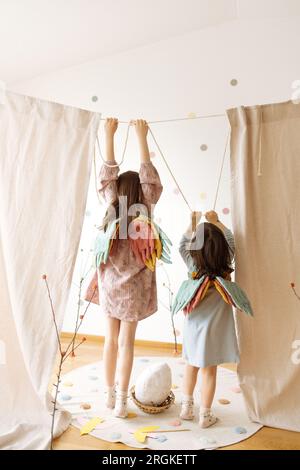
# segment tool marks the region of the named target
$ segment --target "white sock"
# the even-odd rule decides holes
[[[117,388],[116,396],[116,400],[114,412],[114,416],[122,418],[126,418],[128,414],[127,407],[127,401],[128,391],[122,391],[118,389]]]
[[[194,403],[193,396],[191,395],[183,395],[181,407],[180,418],[186,420],[192,420],[194,417],[194,410],[193,412],[194,407]]]
[[[105,399],[106,407],[112,409],[115,407],[116,394],[115,387],[116,386],[106,386],[105,391]]]

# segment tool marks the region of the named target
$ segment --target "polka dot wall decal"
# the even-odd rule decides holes
[[[151,151],[150,154],[150,158],[155,158],[156,155],[154,151]]]
[[[173,192],[175,195],[179,195],[179,189],[176,187],[173,188]]]
[[[202,144],[200,147],[201,151],[206,151],[208,148],[209,147],[205,144]]]
[[[191,119],[197,118],[196,117],[196,113],[192,112],[188,113],[187,117]]]
[[[89,376],[89,379],[94,381],[99,379],[98,378],[97,376],[96,376]]]
[[[177,329],[175,329],[175,332],[177,336],[180,336],[181,332]]]
[[[228,215],[230,213],[230,209],[228,208],[223,208],[222,212],[224,213],[222,214]]]
[[[87,217],[91,216],[91,213],[88,209],[85,213],[86,218]]]
[[[203,193],[200,193],[200,199],[205,200],[207,198],[207,194],[205,192],[201,192]]]
[[[98,96],[94,95],[94,97],[93,95],[91,99],[93,102],[97,102],[98,100]]]
[[[140,361],[142,362],[146,362],[144,363],[149,362],[149,359],[145,358],[141,358]]]
[[[233,86],[237,86],[238,84],[238,80],[237,79],[233,79],[230,81],[230,85]]]
[[[99,389],[97,388],[92,388],[91,390],[90,388],[90,393],[98,393],[99,391]]]
[[[239,386],[235,386],[231,388],[231,391],[235,393],[241,393],[241,390]]]

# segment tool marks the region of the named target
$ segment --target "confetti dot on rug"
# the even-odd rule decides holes
[[[202,437],[199,439],[202,445],[207,446],[213,445],[217,444],[217,441],[215,439],[211,438]]]
[[[87,410],[91,408],[91,405],[88,403],[81,403],[80,408]]]
[[[227,399],[222,398],[218,400],[219,403],[223,405],[226,405],[232,403]]]
[[[93,381],[98,380],[98,376],[90,376],[88,378],[91,380],[95,380]]]
[[[64,382],[63,385],[65,387],[72,387],[73,385],[73,383],[71,382]]]
[[[93,95],[91,99],[93,102],[97,102],[98,100],[98,96],[94,95],[94,97]]]
[[[222,214],[228,215],[230,213],[230,209],[228,208],[223,208],[222,212],[224,213]]]
[[[122,436],[121,433],[115,432],[114,432],[110,435],[110,439],[115,440],[119,440],[121,437]]]
[[[239,426],[235,428],[234,431],[235,433],[240,434],[246,434],[247,432],[246,428]]]
[[[202,144],[200,147],[201,151],[207,151],[208,147],[206,144]]]
[[[167,442],[167,437],[163,435],[161,435],[157,437],[157,441],[161,443],[165,442],[166,440]]]
[[[66,401],[71,400],[72,398],[72,396],[65,394],[64,394],[60,396],[60,399]]]
[[[241,390],[239,386],[235,386],[231,388],[231,391],[235,393],[241,393]]]
[[[232,79],[230,82],[231,86],[237,86],[238,84],[238,80],[236,79]]]
[[[204,200],[205,198],[206,200],[207,194],[205,192],[201,192],[203,193],[200,193],[200,199]]]
[[[127,416],[127,419],[133,419],[137,417],[138,416],[137,413],[131,412],[129,412]]]
[[[196,113],[192,112],[189,112],[187,116],[187,117],[191,119],[196,118]]]
[[[150,158],[155,158],[156,155],[154,151],[151,151],[150,154]]]
[[[180,426],[181,426],[182,422],[181,424],[181,420],[177,419],[171,421],[167,424],[170,426],[175,426],[173,427]]]

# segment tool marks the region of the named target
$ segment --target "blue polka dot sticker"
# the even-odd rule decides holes
[[[122,436],[121,433],[115,432],[113,432],[110,437],[111,439],[115,441],[116,440],[120,440],[121,436]]]
[[[66,401],[68,401],[72,399],[72,396],[67,394],[62,394],[61,396],[60,394],[60,399]]]
[[[235,433],[238,434],[246,434],[247,432],[246,428],[245,428],[241,426],[237,426],[234,430]]]

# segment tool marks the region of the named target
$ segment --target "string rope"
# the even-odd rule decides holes
[[[223,156],[220,170],[219,175],[215,197],[213,208],[214,212],[216,207],[219,192],[220,184],[223,172],[225,159],[226,157],[230,134],[230,130],[229,129],[228,134],[226,140],[224,152]]]
[[[122,156],[120,163],[112,164],[108,163],[104,158],[101,149],[98,135],[98,133],[96,138],[99,152],[99,154],[102,160],[104,165],[108,167],[113,168],[120,166],[124,162],[125,154],[127,149],[127,145],[128,141],[130,128],[131,126],[131,122],[129,122],[127,128],[126,136]]]
[[[156,139],[153,132],[148,123],[148,130],[168,170],[177,188],[188,208],[192,213],[193,211],[177,180],[168,163],[161,148]],[[129,136],[129,132],[132,122],[126,122],[122,122],[128,124],[124,147],[122,157],[120,163],[114,164],[108,164],[105,160],[102,153],[98,136],[98,134],[96,138],[98,147],[99,155],[101,159],[105,165],[112,168],[120,166],[124,161]],[[221,166],[218,179],[217,186],[214,203],[213,210],[215,210],[216,205],[219,193],[220,184],[223,172],[230,134],[230,129],[229,131],[226,140]],[[100,205],[101,202],[97,187],[96,162],[96,153],[94,150],[94,165],[95,187],[97,194]],[[176,119],[165,121],[154,121],[151,123],[166,122],[175,121],[189,119],[199,119],[203,117],[198,116],[195,118],[184,118]],[[212,115],[204,117],[211,117],[222,116],[224,115]]]
[[[148,121],[148,124],[167,123],[170,122],[176,122],[190,120],[204,119],[211,118],[226,117],[226,114],[222,113],[218,114],[202,115],[196,115],[192,117],[177,118],[173,118],[164,120],[160,120]],[[118,123],[123,124],[130,124],[131,121],[118,121]],[[104,118],[99,119],[104,121],[107,119],[105,118]]]
[[[179,191],[182,197],[190,211],[193,212],[191,207],[186,198],[173,173],[163,153],[153,133],[152,129],[148,126],[148,128],[153,140],[156,145],[159,152],[165,164]]]

